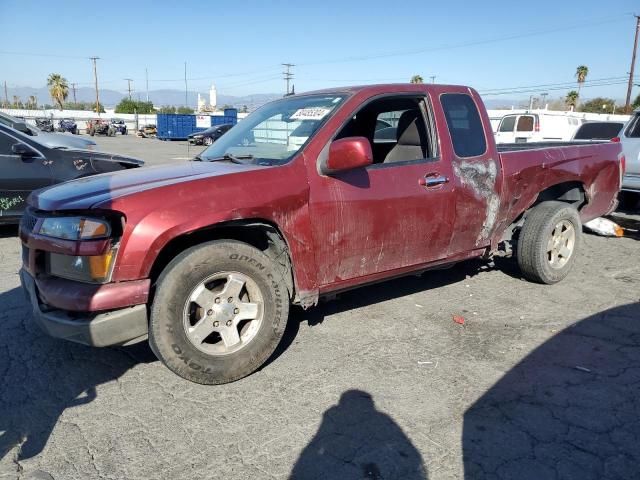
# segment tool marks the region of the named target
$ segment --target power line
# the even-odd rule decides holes
[[[482,45],[492,43],[553,33],[562,32],[569,30],[581,29],[589,26],[598,25],[609,23],[619,22],[622,17],[617,16],[606,19],[594,19],[594,21],[584,21],[578,24],[566,26],[560,26],[552,28],[533,31],[525,33],[517,33],[495,37],[487,38],[483,40],[431,47],[419,49],[387,52],[362,56],[358,56],[346,57],[324,61],[302,63],[298,63],[298,66],[303,66],[320,65],[361,61],[383,58],[406,56],[437,51],[461,48],[465,47]]]
[[[565,90],[570,87],[564,86],[560,86],[556,87],[551,87],[524,89],[509,90],[493,92],[478,92],[483,96],[488,96],[510,94],[537,93],[543,92],[548,90],[552,91]],[[596,83],[585,85],[584,84],[582,88],[596,87],[603,86],[621,85],[627,83],[626,79],[622,80]]]
[[[488,89],[479,89],[485,93],[494,91],[524,89],[538,87],[557,87],[561,86],[566,87],[570,87],[575,86],[575,80],[563,82],[557,83],[551,83],[528,85],[525,86],[503,87]],[[606,77],[595,79],[587,80],[583,83],[587,84],[595,82],[610,81],[615,81],[623,79],[626,79],[626,76],[619,76],[615,77]]]

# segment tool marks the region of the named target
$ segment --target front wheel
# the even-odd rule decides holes
[[[538,283],[553,284],[558,282],[565,278],[573,266],[580,243],[582,226],[578,212],[574,207],[563,202],[555,201],[548,201],[538,205],[529,212],[520,233],[517,245],[517,257],[519,266],[525,278]]]
[[[205,146],[209,146],[212,145],[213,141],[211,137],[204,137],[203,139],[203,143]]]
[[[281,272],[264,253],[244,243],[228,240],[210,242],[188,249],[173,260],[161,275],[151,309],[149,339],[152,350],[167,367],[183,378],[200,384],[220,384],[235,381],[256,371],[273,353],[284,333],[288,316],[289,300],[287,288]]]

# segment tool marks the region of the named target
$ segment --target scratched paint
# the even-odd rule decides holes
[[[493,159],[489,159],[485,162],[479,162],[461,161],[453,162],[453,168],[455,175],[459,178],[463,185],[468,186],[474,193],[478,197],[484,199],[486,204],[484,222],[483,220],[482,228],[476,241],[476,246],[488,239],[495,224],[500,205],[500,201],[499,196],[496,191],[497,169],[496,163]]]

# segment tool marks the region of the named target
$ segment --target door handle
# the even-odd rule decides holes
[[[447,177],[438,175],[427,175],[419,179],[419,185],[427,188],[431,188],[439,186],[449,182],[449,180]]]

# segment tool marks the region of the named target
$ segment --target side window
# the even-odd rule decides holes
[[[513,132],[514,130],[516,118],[515,116],[507,116],[502,119],[502,120],[499,127],[499,132]]]
[[[14,139],[3,132],[0,132],[0,155],[12,155],[12,145],[19,142]]]
[[[486,142],[484,129],[476,106],[472,98],[466,94],[444,94],[440,96],[445,116],[452,140],[455,154],[459,157],[472,157],[484,154],[486,150]]]
[[[397,132],[398,122],[401,116],[406,110],[401,111],[385,112],[379,114],[376,123],[376,128],[373,141],[376,143],[388,143],[390,142],[395,143],[397,140]]]
[[[625,133],[626,136],[630,138],[640,138],[640,114],[636,114],[630,123]]]
[[[342,128],[335,139],[358,136],[366,137],[371,144],[373,156],[373,164],[386,164],[422,160],[435,157],[434,149],[423,113],[424,96],[390,96],[374,100],[362,107]]]
[[[534,117],[529,115],[519,117],[516,130],[519,132],[530,132],[534,130]]]

